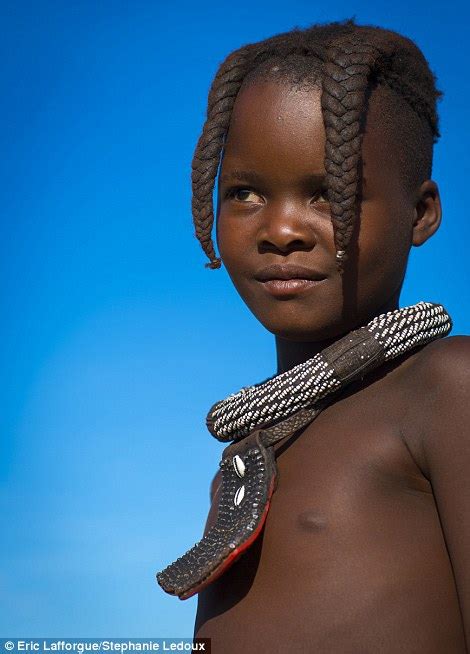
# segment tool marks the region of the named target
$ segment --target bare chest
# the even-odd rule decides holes
[[[400,434],[398,412],[391,406],[382,408],[366,396],[349,398],[325,411],[294,441],[277,449],[278,483],[263,533],[256,543],[222,577],[200,594],[197,624],[197,634],[219,639],[226,653],[240,651],[357,652],[396,651],[437,652],[464,652],[463,637],[453,577],[430,484],[420,471]]]

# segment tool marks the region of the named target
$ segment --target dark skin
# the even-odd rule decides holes
[[[462,654],[470,640],[470,414],[468,401],[470,350],[468,337],[448,337],[404,355],[351,385],[303,431],[276,446],[279,481],[262,536],[228,571],[199,594],[196,636],[212,638],[212,651],[226,654],[259,652],[370,653]],[[410,247],[422,245],[440,226],[441,210],[437,183],[428,179],[418,189],[406,190],[396,167],[393,142],[386,141],[380,126],[381,90],[371,95],[362,152],[364,164],[359,231],[342,278],[337,270],[329,205],[323,189],[325,135],[318,91],[297,91],[276,82],[260,82],[242,89],[235,104],[220,174],[217,238],[222,260],[238,292],[259,321],[276,337],[278,373],[308,359],[331,342],[380,313],[397,308]],[[324,282],[284,298],[273,297],[255,277],[258,270],[270,263],[300,264],[324,273]],[[206,529],[214,522],[220,478],[216,475],[212,487],[213,502]]]

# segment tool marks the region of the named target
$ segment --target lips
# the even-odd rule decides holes
[[[260,270],[255,274],[255,278],[259,281],[264,282],[275,280],[304,280],[321,281],[325,279],[325,275],[313,269],[302,266],[291,264],[275,264],[266,267]]]
[[[274,264],[258,271],[255,275],[255,279],[262,283],[262,285],[269,294],[280,299],[291,299],[300,293],[308,291],[314,288],[327,278],[325,275],[313,269],[302,266],[291,264]]]

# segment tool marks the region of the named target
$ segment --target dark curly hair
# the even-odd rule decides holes
[[[436,102],[443,94],[436,87],[436,79],[423,54],[413,41],[395,32],[377,26],[359,25],[353,19],[314,25],[304,29],[297,28],[256,43],[246,45],[231,53],[219,67],[209,92],[206,121],[196,147],[192,164],[192,206],[195,234],[210,261],[205,267],[218,268],[222,261],[216,256],[211,235],[214,218],[212,195],[235,100],[242,85],[262,80],[275,79],[296,86],[321,88],[321,105],[326,134],[325,163],[327,192],[331,210],[338,267],[342,269],[359,210],[359,190],[361,174],[361,147],[368,101],[373,89],[379,86],[388,89],[381,120],[391,126],[400,151],[399,162],[403,181],[412,188],[431,176],[433,147],[439,136]]]

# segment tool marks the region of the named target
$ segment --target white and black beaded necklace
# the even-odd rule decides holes
[[[349,333],[305,362],[294,367],[261,383],[246,387],[213,405],[206,420],[209,431],[220,441],[235,441],[223,451],[221,464],[222,480],[218,495],[217,520],[200,541],[181,557],[157,575],[158,582],[165,591],[185,599],[200,591],[222,574],[254,541],[261,531],[268,513],[271,497],[275,487],[277,474],[273,444],[292,435],[312,421],[328,403],[332,402],[337,392],[382,364],[431,341],[447,335],[452,327],[452,320],[442,305],[425,302],[420,302],[414,305],[381,314],[364,326]]]

